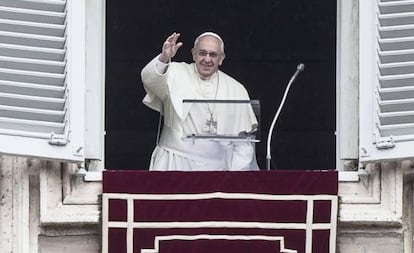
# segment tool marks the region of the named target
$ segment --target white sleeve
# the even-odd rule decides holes
[[[232,162],[231,163],[230,170],[233,171],[257,170],[259,169],[257,164],[255,152],[255,147],[254,143],[248,142],[233,142]]]
[[[152,60],[142,69],[141,74],[141,78],[143,85],[144,83],[144,88],[147,93],[144,99],[143,98],[143,103],[154,110],[161,111],[162,102],[167,95],[168,91],[167,76],[167,69],[169,64],[166,64],[159,61],[159,56],[157,56]],[[161,72],[164,71],[164,73]]]
[[[158,56],[157,59],[157,60],[155,64],[156,70],[159,75],[161,75],[165,74],[169,65],[169,63],[165,63],[160,61]]]

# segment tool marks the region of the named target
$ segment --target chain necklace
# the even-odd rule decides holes
[[[204,134],[208,134],[213,135],[217,134],[217,121],[214,114],[216,109],[216,107],[214,103],[212,103],[212,108],[210,107],[210,103],[207,103],[207,107],[208,115],[204,125],[203,126],[202,131]],[[214,100],[218,99],[217,98],[219,86],[219,72],[217,72],[215,96],[214,95]],[[197,79],[199,86],[199,87],[203,93],[203,89],[199,81],[199,79]]]

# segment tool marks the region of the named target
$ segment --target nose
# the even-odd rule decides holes
[[[213,58],[209,55],[211,54],[206,54],[208,55],[204,56],[203,60],[206,62],[212,62]]]

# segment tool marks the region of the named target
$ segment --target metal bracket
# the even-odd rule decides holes
[[[377,149],[383,150],[384,149],[391,149],[395,147],[395,144],[392,136],[388,136],[390,137],[381,137],[376,140],[376,145]]]
[[[55,133],[52,132],[50,138],[48,142],[50,145],[61,146],[66,146],[68,144],[69,140],[65,138],[59,137],[61,136],[56,136]]]

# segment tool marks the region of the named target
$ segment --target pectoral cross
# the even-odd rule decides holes
[[[212,113],[210,113],[210,115],[209,119],[206,120],[203,130],[203,133],[208,134],[214,135],[217,134],[217,121],[215,121]]]

